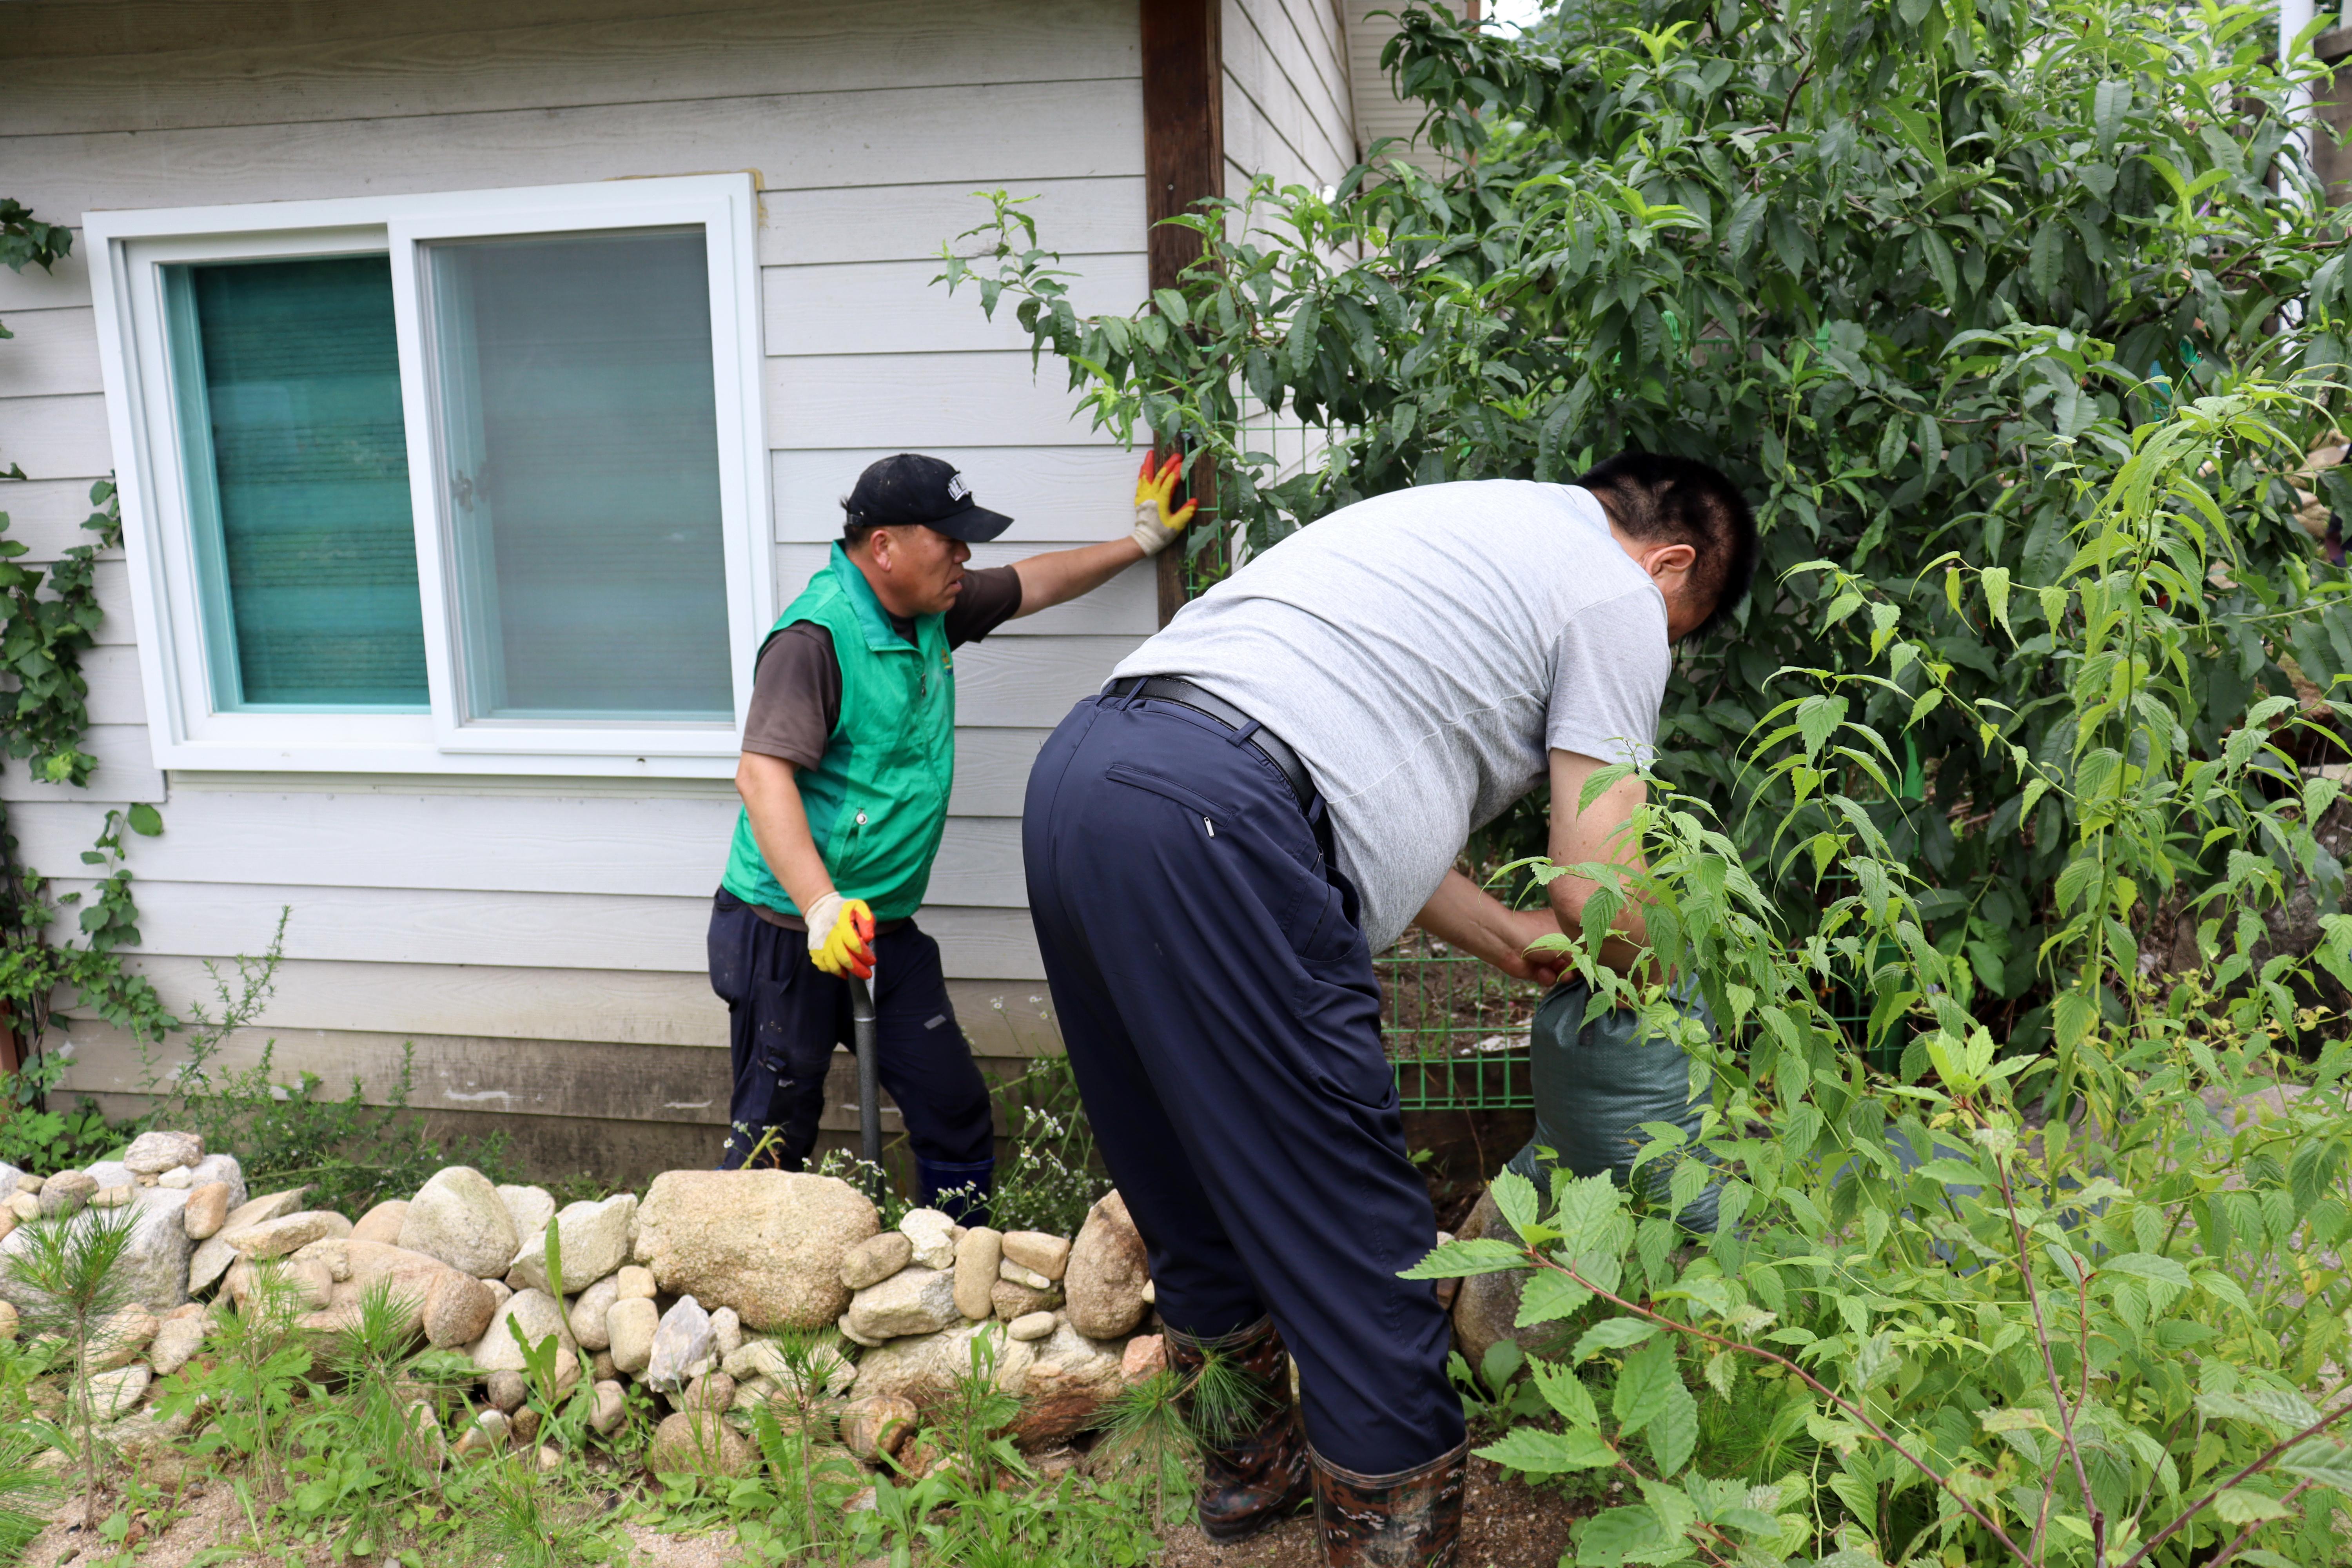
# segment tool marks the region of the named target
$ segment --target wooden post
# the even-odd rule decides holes
[[[1162,226],[1162,219],[1187,212],[1200,200],[1223,194],[1221,0],[1139,0],[1149,287],[1175,288],[1183,269],[1201,254],[1197,236],[1181,228]],[[1164,550],[1158,558],[1158,620],[1164,626],[1184,602],[1182,546]],[[1213,500],[1213,482],[1191,492],[1206,506]]]

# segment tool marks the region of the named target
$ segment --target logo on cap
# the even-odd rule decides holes
[[[960,501],[969,498],[971,492],[970,487],[960,471],[951,474],[947,482],[947,492],[950,499]]]

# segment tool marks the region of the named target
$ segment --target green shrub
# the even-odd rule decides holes
[[[1771,824],[1780,862],[1852,888],[1796,939],[1699,804],[1662,787],[1641,816],[1647,868],[1577,867],[1601,884],[1577,939],[1558,943],[1591,984],[1693,1053],[1695,1089],[1714,1091],[1700,1136],[1713,1168],[1660,1122],[1637,1160],[1669,1169],[1664,1201],[1645,1203],[1604,1178],[1496,1179],[1493,1195],[1518,1237],[1449,1244],[1412,1272],[1419,1277],[1526,1269],[1521,1323],[1558,1326],[1556,1351],[1530,1360],[1549,1419],[1521,1423],[1483,1452],[1531,1475],[1614,1470],[1627,1495],[1581,1529],[1578,1563],[1823,1559],[2130,1566],[2344,1562],[2352,1455],[2333,1429],[2351,1411],[2352,1289],[2339,1249],[2352,1232],[2352,1047],[2343,1017],[2305,1005],[2313,964],[2352,984],[2352,917],[2327,915],[2315,960],[2255,952],[2286,880],[2266,849],[2301,865],[2337,784],[2297,779],[2282,750],[2294,702],[2262,707],[2210,757],[2196,753],[2185,724],[2213,563],[2229,552],[2245,450],[2284,438],[2264,416],[2305,393],[2248,383],[2142,429],[2113,482],[2084,490],[2071,555],[2042,603],[2070,676],[2064,769],[2004,743],[1992,710],[1937,684],[2032,798],[2063,795],[2074,832],[2040,845],[2060,869],[2043,971],[2053,992],[2054,1051],[1999,1039],[1968,1010],[1969,964],[1927,940],[1921,887],[1841,778],[1883,776],[1886,749],[1845,694],[1886,676],[1803,671],[1751,739],[1745,760],[1825,811]],[[1838,966],[1870,974],[1881,1014],[1916,1027],[1899,1083],[1876,1082],[1843,1050],[1819,994]],[[2158,896],[2193,910],[2203,965],[2166,979],[2143,963],[2129,917]],[[1594,965],[1598,931],[1639,900],[1650,956],[1632,981]],[[1718,1044],[1683,1017],[1660,974],[1695,974],[1730,1037]],[[1951,589],[2005,643],[2007,584],[1981,570]],[[1718,1179],[1721,1227],[1690,1248],[1671,1215]],[[1879,625],[1870,653],[1900,669],[1929,658],[1899,614]]]

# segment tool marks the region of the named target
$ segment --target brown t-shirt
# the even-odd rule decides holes
[[[843,685],[829,630],[814,622],[798,622],[773,635],[760,657],[741,746],[744,752],[778,757],[803,768],[817,766],[841,712]],[[1014,567],[1007,566],[967,571],[955,605],[945,613],[943,630],[951,647],[980,640],[1020,611],[1023,589]],[[913,641],[914,623],[893,616],[900,636]]]

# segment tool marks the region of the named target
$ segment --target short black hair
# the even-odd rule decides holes
[[[1613,524],[1639,542],[1688,543],[1696,552],[1690,580],[1696,592],[1712,597],[1710,612],[1691,635],[1701,637],[1714,629],[1748,593],[1758,565],[1759,547],[1752,511],[1738,489],[1718,470],[1696,458],[1628,449],[1594,465],[1574,482],[1600,498]]]
[[[884,525],[880,523],[862,521],[857,513],[849,510],[848,498],[844,497],[841,503],[845,510],[842,542],[845,548],[853,552],[858,549],[876,528]]]

